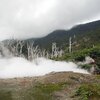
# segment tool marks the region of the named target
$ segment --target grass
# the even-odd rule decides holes
[[[53,100],[54,99],[52,94],[57,91],[61,90],[68,84],[64,83],[60,83],[56,84],[51,84],[43,85],[45,84],[40,84],[32,88],[30,94],[29,92],[29,97],[30,95],[33,99],[34,97],[34,100]]]
[[[81,68],[89,71],[91,69],[92,65],[90,64],[86,64],[78,66]]]
[[[93,83],[89,84],[83,84],[76,90],[75,95],[75,96],[79,97],[79,100],[99,100],[100,98],[100,84],[98,83],[94,84]]]
[[[10,91],[5,91],[1,90],[3,91],[0,90],[0,100],[12,100],[12,96]]]
[[[97,80],[98,78],[100,81],[100,75],[97,75],[95,76]]]

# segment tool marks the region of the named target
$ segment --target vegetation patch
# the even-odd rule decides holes
[[[12,96],[10,91],[5,91],[1,90],[3,91],[0,90],[0,100],[13,100],[12,97]]]
[[[87,64],[83,64],[85,65],[81,65],[79,66],[83,69],[85,69],[89,71],[92,66],[93,65]]]
[[[99,83],[97,84],[90,83],[92,84],[85,84],[81,85],[77,90],[76,89],[75,96],[79,96],[80,99],[79,100],[99,100],[100,98],[100,84]],[[93,99],[91,99],[91,98],[92,98]]]
[[[65,83],[59,83],[57,84],[50,84],[44,85],[46,84],[40,84],[36,86],[34,86],[29,94],[29,96],[30,94],[33,99],[34,97],[34,100],[53,100],[53,94],[54,92],[62,90],[63,88],[67,86],[67,84]]]

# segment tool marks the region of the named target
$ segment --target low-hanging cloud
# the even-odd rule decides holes
[[[59,29],[66,29],[78,23],[82,23],[80,22],[95,20],[100,18],[100,0],[0,0],[0,40],[2,40],[10,38],[16,38],[23,39],[28,38],[45,36],[46,35],[54,30]]]

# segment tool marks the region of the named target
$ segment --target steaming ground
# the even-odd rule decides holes
[[[85,70],[77,68],[77,65],[71,62],[67,62],[55,61],[48,59],[42,58],[38,58],[34,60],[31,62],[23,58],[18,57],[14,57],[12,58],[1,58],[0,61],[0,78],[8,78],[23,77],[39,76],[41,76],[47,74],[51,72],[58,72],[67,71],[71,71],[81,73],[87,74],[89,73]]]

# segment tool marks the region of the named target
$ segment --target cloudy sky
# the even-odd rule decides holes
[[[77,24],[94,20],[99,20],[100,18],[100,0],[0,0],[0,40],[2,40],[10,38],[16,38],[23,39],[35,37],[39,37],[44,36],[53,31],[57,29],[67,29]]]

